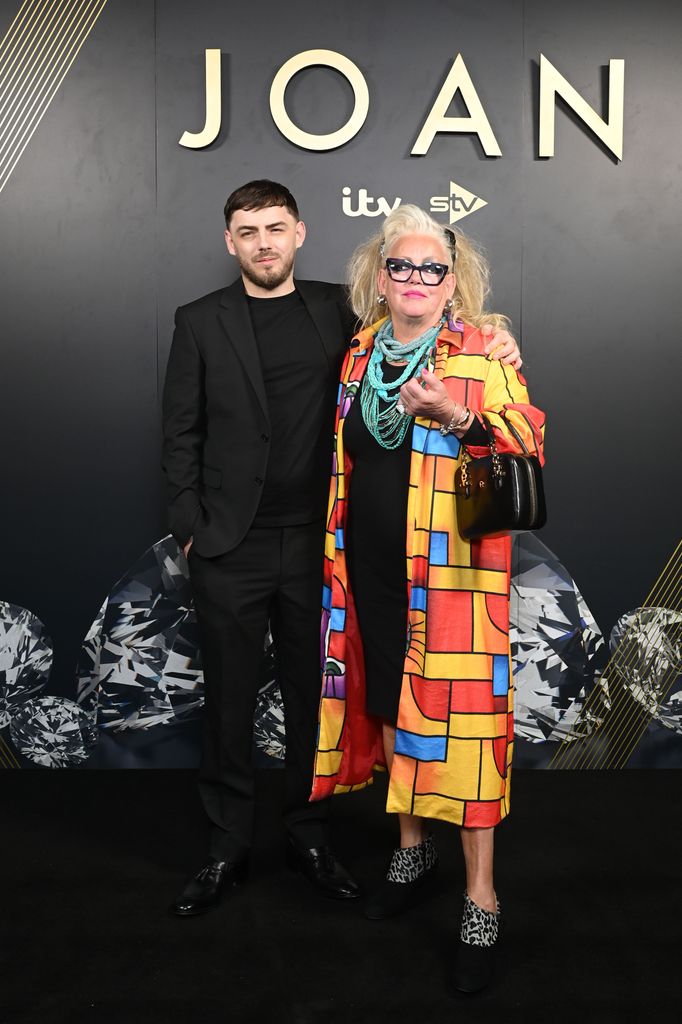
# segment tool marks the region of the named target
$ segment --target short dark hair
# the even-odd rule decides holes
[[[267,179],[257,179],[249,182],[241,186],[230,194],[225,204],[224,211],[226,225],[229,230],[230,221],[235,212],[239,210],[257,210],[274,206],[284,206],[298,222],[300,218],[297,204],[291,192],[283,185]]]

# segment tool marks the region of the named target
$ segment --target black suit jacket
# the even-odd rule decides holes
[[[267,470],[271,434],[278,426],[270,423],[260,361],[241,277],[233,284],[177,309],[163,397],[163,467],[168,487],[170,530],[182,546],[193,536],[197,553],[210,558],[232,549],[243,539],[255,516]],[[316,281],[296,281],[296,286],[317,330],[332,372],[337,376],[354,324],[342,286]]]

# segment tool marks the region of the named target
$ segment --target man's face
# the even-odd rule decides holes
[[[293,288],[293,270],[296,251],[302,244],[305,237],[305,226],[302,221],[297,221],[286,207],[275,206],[254,210],[237,210],[232,216],[229,227],[224,233],[228,251],[236,257],[242,274],[247,292],[254,295],[284,294]]]

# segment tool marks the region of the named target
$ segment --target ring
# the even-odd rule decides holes
[[[404,406],[402,402],[398,402],[396,406],[397,411],[402,415],[404,415],[406,411]]]

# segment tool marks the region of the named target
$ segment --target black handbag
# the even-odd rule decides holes
[[[546,523],[546,509],[541,466],[538,457],[530,453],[516,428],[505,418],[506,424],[525,454],[498,453],[490,422],[481,415],[489,440],[491,455],[473,459],[462,446],[462,461],[455,475],[455,499],[458,531],[467,540],[475,539],[493,534],[540,529]]]

